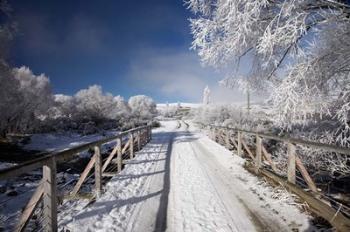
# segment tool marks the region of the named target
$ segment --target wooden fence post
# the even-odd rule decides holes
[[[217,142],[216,138],[217,139],[216,129],[214,126],[213,133],[213,138],[214,142]]]
[[[129,136],[130,146],[130,154],[129,158],[131,159],[134,158],[134,138],[132,132],[131,132]]]
[[[151,141],[152,137],[152,126],[149,126],[149,130],[148,128],[149,132],[149,141]]]
[[[143,129],[142,132],[142,145],[145,145],[147,143],[148,129]]]
[[[122,168],[122,138],[120,137],[118,137],[117,140],[118,145],[116,146],[118,146],[117,151],[117,171],[118,173],[121,172]]]
[[[102,159],[99,145],[94,147],[95,155],[95,186],[96,198],[98,198],[101,196],[102,188]]]
[[[225,136],[226,140],[225,142],[226,142],[227,149],[230,149],[231,147],[230,142],[230,138],[229,140],[230,136],[230,131],[228,130],[226,130],[226,138]]]
[[[57,193],[56,174],[56,162],[55,157],[52,157],[43,167],[43,184],[44,186],[43,201],[44,223],[43,228],[44,226],[44,231],[50,232],[54,231],[53,232],[57,231],[57,196],[56,191]]]
[[[140,142],[141,138],[140,140],[141,135],[141,131],[138,131],[137,134],[137,143],[138,151],[142,150],[141,149],[141,140]]]
[[[258,136],[256,136],[256,154],[255,161],[256,169],[256,173],[258,173],[260,168],[261,168],[262,160],[262,138]]]
[[[238,156],[242,156],[242,134],[239,130],[238,133],[238,139],[237,144],[238,142],[237,146],[238,144],[237,152]]]
[[[146,132],[146,137],[147,139],[146,138],[147,144],[150,140],[150,131],[149,127],[147,127]]]
[[[293,143],[288,142],[287,148],[288,162],[288,170],[287,172],[288,182],[295,184],[296,182],[296,150],[295,145],[291,144]]]

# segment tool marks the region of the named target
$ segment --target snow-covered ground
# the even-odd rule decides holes
[[[110,131],[104,131],[104,134],[100,133],[88,135],[81,135],[77,133],[50,133],[36,134],[32,135],[29,143],[23,146],[24,149],[28,150],[49,151],[53,151],[65,149],[77,146],[86,143],[99,140],[107,136],[111,136],[116,135],[119,131],[112,130]]]
[[[59,225],[73,231],[215,231],[289,231],[296,230],[303,231],[309,229],[309,216],[299,211],[290,195],[284,191],[274,189],[248,172],[242,167],[244,160],[212,141],[200,132],[188,127],[183,122],[179,129],[178,122],[174,121],[162,122],[162,127],[153,131],[153,140],[137,153],[135,159],[127,161],[125,169],[118,175],[112,178],[106,186],[103,195],[92,204],[83,201],[71,203],[67,202],[60,208]]]

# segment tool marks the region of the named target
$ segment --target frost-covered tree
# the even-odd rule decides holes
[[[64,117],[68,118],[72,118],[77,114],[77,110],[76,105],[74,99],[74,97],[67,95],[61,94],[58,94],[54,95],[54,105],[51,110],[52,114],[51,113],[51,117],[56,118]]]
[[[113,98],[114,105],[113,103],[113,109],[111,109],[111,118],[118,121],[119,125],[123,125],[127,122],[131,115],[131,110],[128,104],[124,99],[124,98],[118,95]]]
[[[196,50],[204,63],[215,67],[232,66],[238,66],[242,57],[250,57],[252,70],[248,75],[236,78],[239,74],[233,71],[221,83],[229,87],[239,87],[243,89],[264,89],[271,93],[271,102],[276,114],[273,118],[278,126],[288,129],[295,124],[305,124],[322,118],[329,117],[336,120],[341,124],[335,132],[342,144],[349,144],[349,130],[348,122],[349,108],[347,100],[348,96],[350,56],[349,49],[350,35],[349,31],[350,19],[350,5],[348,1],[336,0],[288,0],[280,1],[258,0],[191,0],[187,1],[189,7],[197,16],[191,20],[191,26],[194,39],[191,47]],[[238,70],[234,68],[230,70]]]
[[[102,122],[106,119],[113,119],[114,103],[113,95],[109,93],[104,94],[101,87],[102,86],[94,85],[86,89],[81,90],[76,93],[74,97],[74,100],[77,108],[78,114],[80,118],[93,121],[97,123]]]
[[[4,78],[4,86],[2,86],[7,88],[3,90],[5,95],[1,104],[2,112],[0,121],[3,135],[8,132],[24,132],[33,131],[38,125],[40,120],[43,120],[47,112],[52,101],[51,86],[48,78],[43,74],[35,76],[29,68],[25,67],[20,68],[15,68],[5,76],[1,76]]]
[[[128,104],[131,109],[132,114],[135,118],[141,122],[144,121],[150,120],[157,114],[156,105],[152,98],[149,97],[144,95],[137,95],[129,98]]]
[[[194,38],[192,48],[196,49],[203,62],[210,65],[216,66],[238,64],[241,58],[249,54],[253,54],[262,61],[256,65],[262,65],[264,69],[260,69],[262,77],[270,77],[290,55],[292,56],[302,51],[305,46],[304,42],[309,32],[315,32],[325,27],[348,23],[349,19],[350,7],[346,1],[334,0],[285,0],[281,1],[259,0],[187,0],[188,7],[198,16],[191,20],[191,27]]]

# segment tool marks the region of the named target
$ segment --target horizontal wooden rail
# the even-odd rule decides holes
[[[54,156],[57,162],[62,162],[71,159],[73,155],[78,153],[103,144],[110,142],[119,138],[125,137],[132,133],[148,128],[150,126],[144,126],[136,128],[117,134],[119,135],[109,137],[104,139],[88,143],[72,148],[57,152],[38,158],[29,161],[16,166],[15,166],[0,170],[0,180],[5,180],[31,171],[40,168],[44,165]]]
[[[287,142],[306,146],[324,150],[331,152],[334,152],[343,154],[350,155],[350,149],[345,147],[341,147],[334,145],[326,144],[307,140],[299,139],[287,136],[280,136],[269,134],[258,132],[229,127],[209,125],[210,126],[208,127],[214,128],[232,130],[238,132],[243,132],[243,133],[261,137],[274,140],[289,143]],[[201,125],[208,126],[203,124]]]

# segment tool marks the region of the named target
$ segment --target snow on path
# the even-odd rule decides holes
[[[237,156],[233,156],[231,152],[220,145],[212,141],[207,137],[196,131],[188,132],[186,126],[182,126],[183,131],[177,133],[173,146],[171,162],[172,168],[171,188],[169,198],[169,218],[168,231],[293,231],[302,231],[310,229],[309,217],[294,206],[294,201],[286,191],[277,191],[248,172],[242,167],[244,160]]]
[[[309,229],[308,216],[300,212],[293,204],[293,199],[283,191],[278,192],[248,172],[242,167],[244,160],[209,139],[204,135],[188,127],[182,122],[179,129],[176,121],[162,122],[163,127],[153,131],[153,140],[139,152],[133,160],[128,161],[126,166],[120,174],[112,178],[106,186],[104,195],[93,204],[87,207],[82,202],[66,203],[59,216],[59,225],[74,231],[194,231],[303,231]]]
[[[128,161],[122,172],[111,179],[107,184],[105,188],[105,192],[95,203],[90,206],[86,206],[86,202],[71,203],[67,202],[59,215],[59,227],[63,227],[73,231],[152,231],[156,228],[163,230],[162,222],[166,219],[160,214],[166,215],[166,207],[167,194],[167,184],[165,179],[169,174],[167,155],[169,144],[173,135],[173,131],[178,123],[171,121],[164,123],[166,126],[153,131],[153,138],[151,142],[144,147],[141,151],[137,152],[134,159]]]

